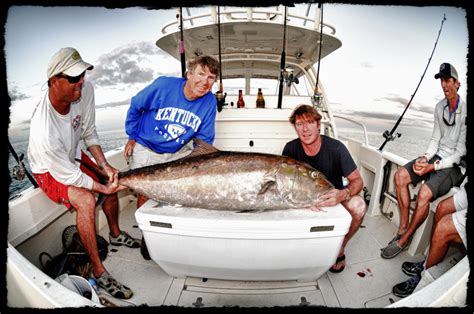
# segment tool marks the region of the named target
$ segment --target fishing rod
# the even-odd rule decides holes
[[[182,11],[182,7],[179,8],[180,28],[180,37],[179,50],[181,62],[181,67],[182,77],[185,77],[186,67],[185,54],[184,39],[183,26]]]
[[[318,63],[316,81],[314,93],[312,98],[311,99],[314,106],[318,106],[321,104],[321,100],[322,96],[318,89],[319,81],[319,77],[321,60],[322,44],[323,24],[323,4],[319,2],[318,7],[319,8],[321,13],[319,14],[321,15],[320,22],[320,39],[319,46],[318,59]]]
[[[222,94],[223,91],[222,74],[222,69],[221,50],[221,34],[220,25],[221,27],[220,18],[220,6],[217,7],[218,13],[218,46],[219,64],[219,78],[220,76],[219,90]]]
[[[380,145],[379,151],[382,151],[388,141],[391,141],[395,139],[393,135],[398,126],[403,118],[415,95],[423,79],[428,68],[433,55],[435,50],[442,30],[444,22],[446,19],[446,15],[444,14],[438,34],[437,38],[425,69],[417,86],[402,114],[390,132],[387,129],[383,134],[383,138],[384,136],[385,140],[381,146]],[[399,137],[402,135],[398,132],[397,137]]]
[[[281,56],[280,73],[280,80],[277,108],[280,109],[282,108],[282,100],[283,88],[284,74],[285,68],[286,48],[286,35],[287,15],[287,8],[285,5],[284,18],[283,41],[283,47]]]
[[[37,189],[38,185],[36,181],[33,177],[28,171],[25,167],[22,160],[23,160],[24,154],[22,154],[19,158],[18,156],[12,145],[9,140],[8,138],[7,140],[9,149],[15,160],[17,161],[18,165],[14,166],[13,170],[13,174],[16,179],[21,180],[25,177],[23,176],[26,175],[31,183]]]
[[[216,99],[217,103],[217,108],[218,112],[222,111],[224,105],[228,105],[225,102],[226,93],[223,93],[222,71],[221,49],[221,36],[220,24],[221,26],[220,19],[220,6],[217,6],[218,25],[218,45],[219,67],[219,78],[220,80],[219,85],[219,89],[215,94]]]

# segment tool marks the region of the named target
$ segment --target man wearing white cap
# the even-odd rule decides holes
[[[101,148],[95,126],[95,114],[94,91],[92,84],[84,80],[86,70],[94,69],[92,65],[83,61],[77,50],[71,47],[62,48],[51,57],[47,71],[48,89],[34,110],[31,121],[28,154],[30,166],[39,186],[52,201],[66,205],[68,209],[77,211],[76,222],[79,235],[85,249],[90,258],[93,269],[93,275],[97,280],[98,285],[105,289],[112,295],[119,298],[129,298],[134,294],[131,290],[114,279],[106,270],[99,256],[95,226],[95,213],[96,201],[94,192],[106,195],[102,206],[110,228],[109,240],[112,245],[124,245],[136,248],[140,247],[140,241],[132,238],[128,233],[120,230],[118,222],[118,203],[117,192],[125,188],[118,184],[118,170],[108,164]],[[82,139],[97,163],[95,163],[82,151],[79,144]],[[97,168],[108,177],[108,182],[101,183],[99,177],[90,168]]]
[[[432,136],[425,154],[399,168],[395,174],[395,185],[398,204],[400,211],[400,222],[398,231],[395,236],[381,252],[381,257],[386,259],[393,258],[408,247],[415,232],[428,216],[430,202],[449,192],[452,187],[461,183],[463,176],[460,167],[455,166],[460,164],[461,159],[466,153],[466,120],[467,110],[465,101],[457,93],[460,86],[457,70],[449,63],[440,64],[439,72],[434,77],[440,81],[445,98],[436,104],[434,112],[434,124]],[[409,184],[415,184],[424,181],[419,190],[415,210],[409,224],[409,213],[410,199]]]

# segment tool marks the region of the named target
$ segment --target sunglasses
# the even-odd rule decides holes
[[[455,123],[456,111],[455,111],[452,113],[449,112],[449,104],[445,106],[443,110],[443,120],[446,125],[451,126],[455,125]],[[451,120],[451,116],[452,118],[452,123]]]
[[[81,75],[77,76],[70,76],[62,74],[55,75],[57,76],[55,77],[63,78],[67,79],[67,80],[70,84],[74,84],[79,82],[85,75],[85,70]]]
[[[444,106],[443,111],[443,120],[446,125],[451,126],[455,125],[455,120],[456,114],[458,107],[460,99],[459,95],[456,104],[456,106],[454,110],[455,111],[451,113],[449,110],[449,102]],[[453,116],[453,120],[451,123],[451,116]],[[447,118],[446,116],[447,113]]]

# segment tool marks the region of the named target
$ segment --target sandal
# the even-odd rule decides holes
[[[106,271],[99,277],[92,276],[96,278],[97,285],[105,290],[111,295],[116,298],[124,299],[128,299],[132,297],[133,293],[130,288],[120,283],[112,277],[111,278],[110,274]]]
[[[330,272],[335,273],[339,273],[343,271],[345,267],[345,265],[337,269],[333,267],[340,262],[345,261],[345,254],[341,255],[343,256],[338,256],[335,263],[334,264],[329,270]]]
[[[116,237],[112,237],[109,233],[109,238],[110,244],[117,246],[125,245],[132,248],[137,248],[141,246],[141,241],[130,236],[127,232],[123,231],[121,231],[121,233]]]

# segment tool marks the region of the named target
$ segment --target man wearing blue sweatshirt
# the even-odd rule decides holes
[[[172,161],[187,156],[193,150],[192,138],[196,137],[210,144],[214,141],[215,132],[216,100],[211,90],[217,78],[219,69],[218,61],[210,56],[200,56],[188,61],[186,77],[184,78],[162,76],[158,78],[132,98],[125,122],[125,128],[128,138],[124,151],[125,157],[130,163],[131,169]],[[137,208],[143,205],[148,199],[142,195],[138,195]],[[145,259],[149,259],[144,242],[142,240],[142,253]]]

